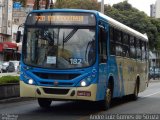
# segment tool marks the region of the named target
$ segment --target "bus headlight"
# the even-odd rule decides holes
[[[90,76],[88,76],[88,77],[81,80],[77,86],[80,87],[85,87],[90,85],[92,81],[92,77]]]
[[[29,79],[28,82],[28,84],[33,85],[34,83],[33,79]]]
[[[87,85],[86,81],[81,81],[80,85],[83,87],[85,87]]]
[[[32,85],[36,85],[37,84],[36,81],[29,76],[24,72],[22,72],[20,76],[21,81],[22,81],[27,84]]]

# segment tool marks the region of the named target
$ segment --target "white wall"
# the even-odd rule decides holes
[[[2,30],[2,11],[3,5],[2,0],[0,0],[0,34]]]
[[[15,41],[16,39],[16,34],[18,30],[19,25],[13,24],[12,25],[12,42],[17,42]],[[24,30],[21,26],[19,29],[19,31],[21,31],[22,36],[24,31]]]
[[[8,35],[12,35],[12,13],[13,5],[13,1],[12,0],[8,0],[8,12],[7,25],[7,33]]]
[[[160,18],[160,0],[157,0],[155,5],[156,11],[155,17],[158,18]]]

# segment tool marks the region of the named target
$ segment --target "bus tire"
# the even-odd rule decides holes
[[[135,100],[134,101],[138,99],[139,87],[139,85],[137,81],[135,87],[134,92],[131,96],[131,100]]]
[[[49,108],[51,104],[52,100],[43,98],[38,98],[38,103],[41,108]]]
[[[111,104],[112,96],[111,83],[109,83],[107,88],[105,94],[104,100],[100,101],[100,109],[106,111],[104,110],[108,110],[109,109]]]

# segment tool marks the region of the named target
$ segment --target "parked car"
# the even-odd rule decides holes
[[[15,71],[15,67],[13,62],[9,62],[9,64],[7,68],[6,67],[7,72],[14,72]]]
[[[3,62],[1,60],[0,62],[0,73],[2,73],[2,66]]]
[[[160,68],[150,68],[149,75],[149,79],[160,78]]]
[[[13,72],[16,71],[17,72],[19,68],[18,65],[19,67],[19,61],[13,60],[12,60],[8,62],[4,62],[2,65],[2,72]],[[13,67],[14,65],[14,69]],[[12,65],[12,63],[13,63],[13,64]],[[13,70],[14,70],[15,71],[13,71]]]
[[[9,62],[4,62],[2,65],[2,72],[7,72],[7,67],[9,66]]]
[[[15,61],[8,61],[11,62],[14,64],[15,70],[16,72],[19,71],[19,61],[13,60]]]

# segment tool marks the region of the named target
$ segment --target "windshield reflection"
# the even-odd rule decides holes
[[[49,68],[61,69],[78,68],[91,66],[95,61],[95,29],[90,29],[70,28],[28,28],[26,34],[26,39],[24,39],[24,45],[23,55],[23,59],[26,64],[38,67]]]

